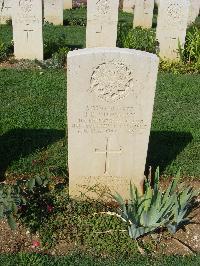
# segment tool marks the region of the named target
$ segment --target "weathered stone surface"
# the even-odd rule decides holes
[[[16,59],[34,59],[43,60],[43,47],[42,24],[42,0],[17,0],[13,2],[13,10],[14,10],[12,19],[13,23],[13,28],[14,50],[14,54]]]
[[[72,0],[63,0],[64,2],[64,9],[72,9]]]
[[[151,28],[152,26],[153,13],[154,5],[154,0],[135,0],[134,18],[133,25],[135,26],[133,27]]]
[[[87,18],[86,41],[86,47],[90,48],[91,47],[116,47],[117,33],[118,14],[119,0],[88,0],[87,3]]]
[[[196,18],[198,17],[200,9],[200,0],[190,0],[189,14],[188,19],[188,25],[193,24],[191,23],[195,22]]]
[[[9,21],[11,19],[12,13],[12,8],[11,3],[12,5],[12,0],[0,0],[0,24],[6,24],[8,20]]]
[[[184,45],[186,33],[187,25],[188,18],[189,4],[188,0],[166,0],[164,1],[160,1],[159,8],[156,36],[159,43],[160,54],[159,52],[160,57],[164,59],[175,60],[179,60],[179,55],[178,51],[179,47],[179,42],[181,47],[185,46]]]
[[[133,12],[135,5],[135,1],[137,0],[124,0],[123,3],[123,10],[124,12],[133,13]]]
[[[53,23],[55,25],[63,25],[63,0],[43,0],[44,10],[44,21],[51,23]]]
[[[158,65],[158,57],[152,54],[131,49],[109,48],[94,48],[74,51],[68,54],[68,124],[68,152],[69,182],[70,196],[75,197],[87,191],[88,187],[92,187],[101,188],[105,186],[113,192],[117,191],[128,198],[129,192],[129,184],[131,180],[141,191],[144,178],[144,171],[147,153],[156,84]],[[96,197],[95,194],[89,193],[89,197]]]

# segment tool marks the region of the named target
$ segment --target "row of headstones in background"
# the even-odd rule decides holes
[[[86,46],[87,48],[94,47],[114,47],[116,46],[117,34],[118,14],[119,0],[112,0],[108,1],[100,0],[87,0],[87,16],[86,39]]]
[[[189,4],[188,0],[160,0],[158,14],[156,35],[159,45],[160,52],[159,57],[174,60],[178,59],[178,54],[179,42],[182,47],[184,46],[189,8]],[[116,47],[117,33],[118,11],[119,1],[113,0],[108,1],[100,0],[87,0],[87,19],[86,42],[86,47]],[[134,27],[141,26],[144,28],[151,28],[154,8],[154,0],[135,0],[134,21]]]
[[[151,28],[152,26],[153,15],[154,5],[154,0],[124,0],[123,3],[123,11],[126,12],[133,13],[134,11],[134,16],[133,25],[134,27]]]
[[[161,58],[166,59],[175,60],[179,59],[178,51],[179,47],[179,43],[183,48],[185,40],[187,26],[193,22],[194,22],[199,13],[200,5],[200,0],[157,0],[157,5],[159,6],[157,22],[156,37],[158,41],[159,45],[160,52],[159,54]],[[124,0],[124,11],[129,11],[133,12],[134,8],[134,19],[133,26],[135,27],[139,26],[143,28],[151,28],[152,24],[154,5],[154,0]]]
[[[44,16],[44,20],[54,24],[57,25],[62,25],[63,23],[63,9],[71,9],[72,7],[72,0],[43,0]],[[12,18],[12,5],[14,5],[17,0],[0,0],[0,24],[6,24],[6,22]],[[20,1],[23,2],[30,2],[25,0],[24,1]]]
[[[13,34],[14,46],[14,53],[16,59],[34,59],[43,60],[43,39],[42,30],[43,16],[42,11],[44,6],[44,12],[45,20],[58,25],[63,23],[63,0],[44,0],[43,2],[40,0],[14,0],[12,6],[14,11],[12,15]],[[69,9],[70,8],[69,1],[64,4],[68,4]]]
[[[157,38],[160,45],[160,55],[162,58],[177,59],[178,39],[183,46],[186,32],[188,13],[188,6],[189,8],[188,0],[160,0],[159,5],[159,11],[157,29]],[[87,47],[116,47],[117,32],[118,10],[119,1],[113,0],[108,1],[102,0],[88,0],[87,19],[88,17],[86,39]],[[16,0],[12,3],[17,6],[13,9],[16,10],[13,15],[13,27],[14,33],[15,53],[16,59],[24,58],[35,59],[33,58],[41,59],[41,53],[40,49],[36,49],[36,56],[34,52],[30,58],[31,49],[29,48],[26,55],[24,47],[26,47],[28,42],[31,47],[35,45],[36,40],[41,43],[37,46],[42,47],[41,34],[40,33],[38,39],[33,38],[38,32],[42,30],[40,23],[42,23],[42,16],[40,11],[38,12],[31,6],[37,5],[39,10],[41,9],[42,1],[30,0],[31,1],[23,0]],[[62,0],[56,0],[56,6],[54,1],[44,0],[45,9],[54,12],[62,9],[61,4]],[[152,17],[152,5],[147,5],[151,11],[144,14],[144,9],[140,7],[141,0],[135,0],[138,5],[138,16],[136,13],[136,18],[142,17],[141,13],[146,16],[146,21],[150,21],[147,17]],[[56,21],[54,15],[48,17],[53,22],[59,24],[58,20]],[[22,36],[27,36],[25,37],[19,38],[20,28]],[[147,1],[151,4],[151,0],[145,0]],[[22,49],[23,51],[23,56],[21,53]],[[47,2],[51,4],[48,6]],[[63,20],[63,16],[62,18],[59,20]]]
[[[157,21],[156,38],[159,43],[159,48],[160,52],[159,53],[160,57],[164,59],[164,58],[172,60],[176,60],[180,57],[178,53],[179,47],[184,47],[185,40],[187,27],[188,18],[189,10],[189,0],[160,0],[159,5],[159,9]]]
[[[189,8],[188,23],[187,21],[188,25],[189,25],[194,22],[198,15],[199,15],[200,7],[200,0],[189,0],[189,4],[190,4]],[[133,13],[133,11],[135,16],[135,8],[137,8],[138,3],[138,0],[123,0],[123,10],[124,12]],[[146,12],[145,8],[146,9],[148,9],[148,1],[150,0],[140,0],[140,5],[144,5],[143,8],[144,8],[144,12]],[[159,3],[164,0],[153,0],[158,7],[159,5]],[[140,23],[142,24],[138,26],[143,26],[143,22]],[[173,4],[173,0],[171,1]],[[152,5],[152,3],[149,4]],[[146,4],[146,8],[145,7]]]
[[[77,197],[86,194],[87,197],[98,197],[98,192],[105,192],[109,190],[113,193],[118,192],[125,198],[129,197],[129,189],[130,181],[137,186],[140,191],[142,191],[144,178],[144,172],[147,154],[153,108],[159,60],[157,56],[149,53],[131,49],[113,48],[89,48],[70,52],[68,54],[67,100],[68,128],[68,156],[69,178],[69,192],[72,197]]]

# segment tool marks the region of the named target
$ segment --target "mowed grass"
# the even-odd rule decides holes
[[[1,101],[0,110],[0,169],[2,177],[6,172],[6,176],[24,174],[31,175],[52,169],[56,172],[67,174],[67,151],[66,138],[65,134],[67,121],[66,114],[66,78],[64,70],[28,70],[0,69],[0,97]],[[148,156],[147,166],[152,165],[153,167],[160,166],[163,174],[169,175],[173,174],[181,167],[183,176],[191,176],[200,177],[200,166],[199,162],[200,154],[200,118],[199,114],[200,104],[200,75],[177,75],[160,73],[158,77],[157,89]]]
[[[125,259],[126,258],[116,260],[112,259],[102,258],[96,258],[92,256],[84,255],[75,253],[68,256],[58,257],[49,256],[45,255],[34,254],[30,254],[20,253],[22,254],[10,255],[0,255],[0,261],[1,265],[8,266],[20,265],[27,266],[25,265],[39,266],[43,266],[47,265],[51,266],[64,265],[73,265],[98,266],[102,266],[106,265],[111,266],[111,265],[128,266],[152,266],[150,265],[159,266],[161,265],[166,266],[177,266],[175,265],[184,266],[198,266],[200,262],[200,255],[194,256],[177,256],[155,257],[150,259],[146,256],[139,255],[134,258],[131,258],[131,260]]]

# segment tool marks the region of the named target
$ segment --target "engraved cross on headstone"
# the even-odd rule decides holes
[[[104,174],[106,175],[110,175],[109,172],[109,154],[121,154],[122,152],[121,146],[118,150],[114,150],[110,149],[109,141],[108,137],[106,141],[106,146],[105,150],[101,150],[97,148],[95,150],[96,153],[101,154],[105,154],[105,161]]]
[[[97,30],[96,33],[102,33],[102,26],[101,24],[100,29]]]
[[[28,29],[23,31],[27,33],[27,40],[28,42],[29,34],[29,33],[34,31],[35,30],[30,30]]]

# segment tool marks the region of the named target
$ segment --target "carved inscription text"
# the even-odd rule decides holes
[[[133,107],[122,107],[112,105],[107,107],[99,105],[95,105],[93,106],[87,106],[84,113],[82,117],[78,118],[76,122],[71,125],[73,129],[76,129],[76,132],[80,134],[86,133],[87,134],[98,133],[102,134],[103,133],[116,133],[122,130],[127,132],[131,134],[143,132],[143,131],[147,126],[142,119],[136,119],[135,108]]]

